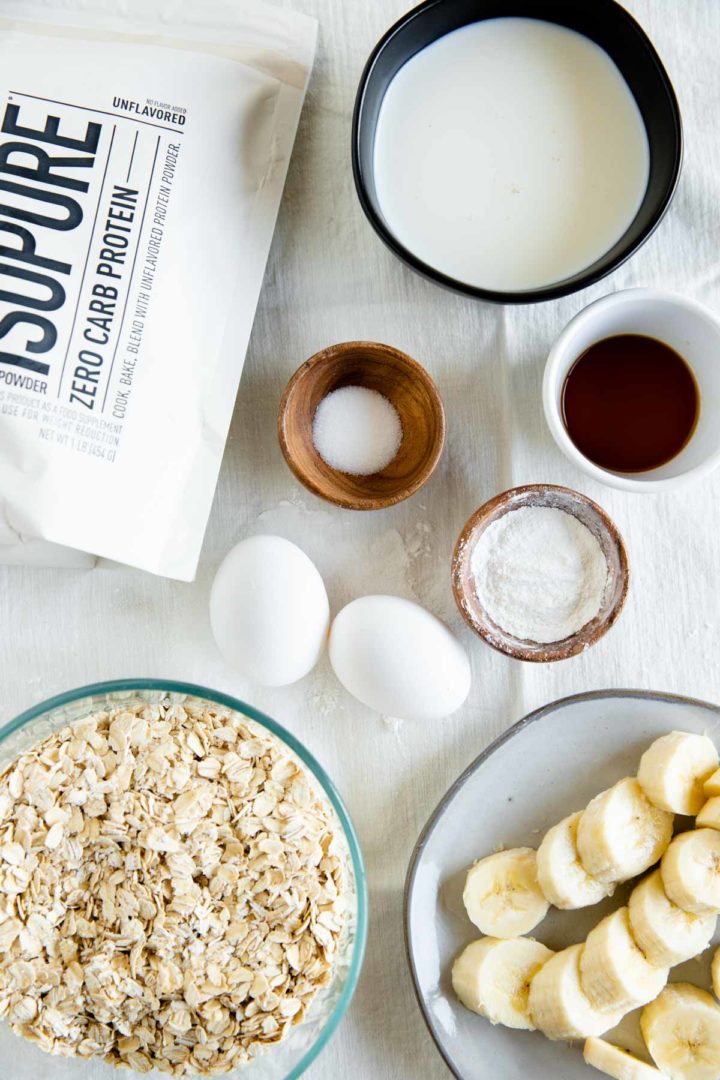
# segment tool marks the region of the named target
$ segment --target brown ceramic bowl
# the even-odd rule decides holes
[[[553,485],[528,485],[508,490],[488,501],[475,512],[463,528],[454,551],[452,565],[452,581],[455,598],[462,615],[474,631],[488,644],[497,650],[517,659],[535,662],[557,661],[574,656],[596,643],[616,621],[623,607],[629,587],[629,565],[625,545],[615,525],[600,506],[587,497],[571,489]],[[555,507],[573,515],[587,527],[598,540],[608,564],[608,582],[600,612],[576,633],[562,640],[548,644],[519,639],[507,633],[492,620],[481,604],[475,591],[471,565],[472,552],[481,534],[490,524],[509,512],[528,506]]]
[[[399,503],[413,494],[426,482],[436,468],[443,449],[445,434],[445,416],[441,398],[431,377],[415,360],[391,346],[372,342],[355,341],[333,345],[315,354],[296,371],[283,394],[278,414],[278,437],[285,460],[297,479],[313,493],[341,507],[356,510],[376,510]],[[394,405],[400,417],[403,433],[402,443],[396,456],[384,470],[371,475],[352,475],[335,470],[324,461],[315,449],[312,432],[314,416],[319,404],[330,392],[348,385],[362,386],[380,392]]]

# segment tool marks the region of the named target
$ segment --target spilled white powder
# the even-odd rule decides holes
[[[598,541],[588,528],[572,515],[558,508],[535,506],[510,511],[491,524],[481,535],[471,557],[471,566],[478,598],[484,609],[496,625],[515,638],[541,643],[558,642],[578,631],[599,612],[607,585],[608,569],[606,560]]]
[[[334,469],[352,475],[371,475],[384,469],[396,456],[402,440],[402,427],[399,415],[393,405],[380,392],[359,386],[345,386],[328,394],[319,404],[313,422],[313,441],[316,449],[325,462]]]

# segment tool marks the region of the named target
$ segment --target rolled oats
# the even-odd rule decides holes
[[[21,756],[0,774],[0,1013],[15,1031],[51,1053],[96,1057],[145,1073],[156,1067],[170,1076],[217,1075],[248,1061],[261,1047],[280,1041],[300,1022],[318,989],[328,983],[344,922],[342,880],[331,809],[280,741],[253,722],[213,705],[136,705],[93,714],[61,730]]]

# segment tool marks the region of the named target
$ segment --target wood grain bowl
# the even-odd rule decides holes
[[[441,457],[445,436],[445,416],[442,401],[433,381],[425,369],[408,355],[388,345],[363,341],[351,341],[330,346],[311,357],[293,375],[284,392],[278,413],[278,439],[286,462],[298,480],[310,491],[336,505],[353,510],[377,510],[397,504],[417,492],[433,473]],[[391,402],[399,414],[403,432],[402,442],[396,457],[381,471],[371,475],[352,475],[335,470],[321,458],[313,443],[313,423],[318,404],[332,391],[351,385],[376,390]]]
[[[565,487],[547,484],[538,484],[513,488],[494,497],[480,507],[467,522],[458,539],[452,559],[452,587],[459,610],[470,627],[491,647],[515,659],[532,662],[548,662],[566,659],[579,654],[599,641],[615,623],[623,607],[629,587],[629,562],[624,542],[616,526],[600,506],[583,494]],[[600,544],[608,564],[608,583],[599,613],[574,634],[560,641],[545,644],[515,638],[493,622],[478,599],[471,567],[472,553],[483,531],[493,522],[505,514],[526,506],[555,507],[573,515],[591,531]]]

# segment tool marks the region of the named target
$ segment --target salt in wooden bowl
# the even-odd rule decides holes
[[[439,393],[428,372],[408,355],[388,345],[374,342],[352,341],[330,346],[311,357],[293,375],[282,397],[278,417],[278,437],[285,460],[297,479],[313,493],[339,506],[354,510],[376,510],[399,503],[419,490],[433,473],[441,457],[445,436],[445,413]],[[402,441],[395,457],[385,468],[371,475],[352,475],[333,468],[320,456],[313,442],[313,423],[319,403],[330,393],[345,386],[358,386],[377,391],[397,409],[402,427]]]

